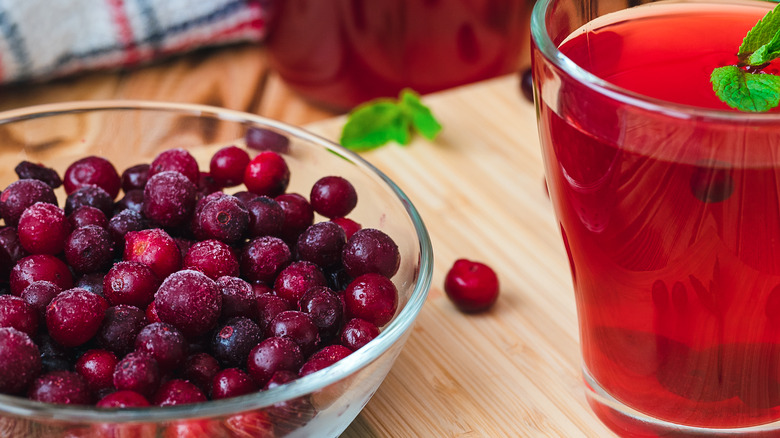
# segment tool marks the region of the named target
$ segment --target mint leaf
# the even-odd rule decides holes
[[[716,95],[724,102],[731,107],[742,111],[763,112],[770,110],[780,104],[780,77],[762,73],[748,73],[736,66],[726,66],[714,69],[710,77]]]
[[[429,108],[421,102],[418,94],[412,90],[404,89],[398,100],[385,98],[376,99],[358,106],[350,113],[341,133],[340,143],[346,148],[357,151],[364,151],[372,149],[393,141],[402,145],[408,145],[411,140],[412,131],[417,132],[432,141],[442,128],[431,112]]]
[[[417,93],[409,89],[404,89],[401,93],[400,102],[401,108],[410,119],[412,124],[416,130],[428,140],[434,140],[437,134],[441,131],[442,127],[435,118],[429,108],[422,103]]]
[[[748,60],[748,64],[754,66],[759,66],[768,63],[772,60],[780,56],[780,30],[779,30],[770,41],[763,45],[749,56]]]
[[[771,41],[775,37],[780,26],[780,18],[779,5],[769,12],[761,19],[757,23],[746,35],[738,51],[738,55],[752,54],[760,48]]]

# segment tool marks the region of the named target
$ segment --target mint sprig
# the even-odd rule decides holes
[[[774,9],[770,11],[747,33],[738,50],[739,64],[715,68],[712,73],[710,79],[715,93],[722,101],[731,107],[745,112],[766,112],[780,105],[780,77],[760,71],[775,59],[780,58],[780,3]]]
[[[384,98],[376,99],[358,106],[350,113],[341,133],[340,143],[346,148],[357,151],[365,151],[376,148],[389,142],[394,142],[404,145],[409,145],[414,131],[429,140],[433,140],[442,128],[428,107],[421,102],[419,94],[409,89],[403,89],[400,94],[398,99]]]

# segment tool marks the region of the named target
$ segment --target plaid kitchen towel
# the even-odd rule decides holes
[[[32,79],[47,79],[86,70],[134,66],[140,63],[201,47],[241,41],[260,41],[265,30],[265,16],[259,0],[0,0],[0,83]]]

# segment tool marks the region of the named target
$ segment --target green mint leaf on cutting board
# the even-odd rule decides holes
[[[739,64],[715,68],[710,77],[714,93],[727,105],[740,111],[753,112],[766,112],[780,105],[780,76],[765,73],[761,72],[771,61],[780,57],[780,3],[775,8],[767,13],[746,35],[738,50]]]
[[[346,148],[356,151],[366,151],[380,146],[392,141],[405,146],[410,143],[413,131],[420,134],[429,140],[433,140],[441,129],[441,126],[432,114],[429,108],[420,101],[418,94],[411,90],[403,89],[398,100],[387,98],[380,98],[360,105],[351,111],[341,133],[340,143]]]

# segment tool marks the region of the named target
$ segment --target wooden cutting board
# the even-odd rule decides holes
[[[434,143],[419,139],[407,147],[391,144],[362,155],[399,184],[419,210],[431,235],[435,257],[433,284],[428,299],[405,346],[389,376],[343,437],[606,437],[615,436],[599,422],[586,403],[581,375],[576,311],[567,259],[545,187],[533,105],[523,99],[518,87],[518,76],[509,76],[425,97],[425,101],[445,127]],[[477,315],[460,314],[443,294],[443,280],[449,268],[457,258],[470,258],[492,266],[500,278],[501,294],[492,311]],[[340,117],[309,125],[308,129],[336,141],[345,118]]]

